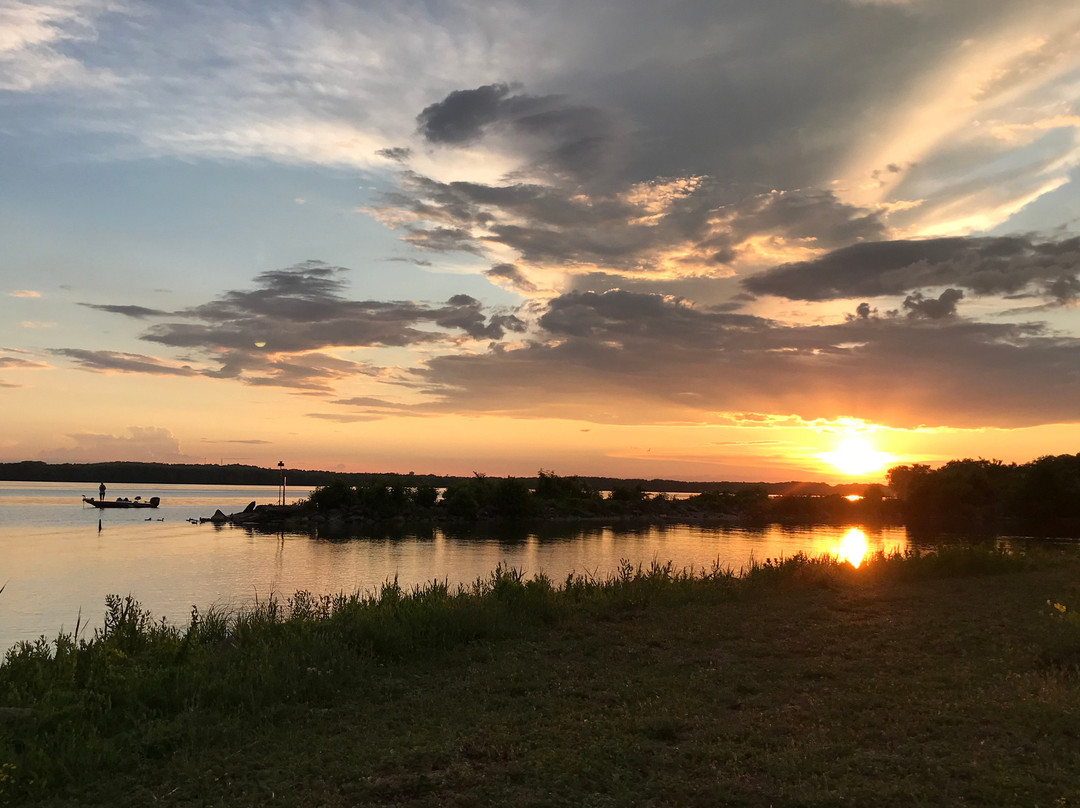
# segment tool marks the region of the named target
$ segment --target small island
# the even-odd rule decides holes
[[[923,464],[897,466],[887,472],[888,485],[866,484],[832,487],[819,484],[784,484],[776,494],[765,484],[718,484],[676,497],[669,492],[645,490],[643,482],[605,481],[612,487],[601,491],[591,479],[540,469],[536,478],[491,477],[481,474],[448,481],[444,489],[401,475],[371,476],[355,483],[340,477],[313,489],[309,496],[291,505],[256,505],[228,518],[232,523],[349,532],[386,524],[461,524],[495,522],[558,521],[817,524],[904,524],[914,531],[984,533],[1007,529],[1031,528],[1050,535],[1075,535],[1080,528],[1080,455],[1062,454],[1020,464],[980,459],[955,459],[935,469]]]

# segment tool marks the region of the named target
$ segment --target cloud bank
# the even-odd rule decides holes
[[[107,462],[111,460],[122,460],[136,462],[182,463],[198,462],[198,458],[181,452],[179,440],[167,429],[159,427],[132,427],[127,428],[125,435],[90,433],[75,433],[65,436],[75,445],[59,449],[43,451],[39,455],[39,459],[51,462]]]

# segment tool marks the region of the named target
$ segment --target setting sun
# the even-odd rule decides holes
[[[856,476],[882,472],[895,458],[890,454],[876,450],[865,437],[854,435],[843,438],[833,451],[822,453],[819,457],[825,462],[847,475]]]

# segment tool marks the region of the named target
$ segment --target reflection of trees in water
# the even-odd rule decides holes
[[[594,526],[576,527],[533,521],[496,520],[472,525],[412,526],[408,527],[380,525],[354,526],[343,524],[310,531],[307,535],[314,539],[333,541],[369,540],[388,541],[434,541],[441,537],[451,542],[465,544],[471,543],[496,544],[512,547],[522,545],[532,540],[538,540],[546,543],[596,538],[602,535],[603,528]]]

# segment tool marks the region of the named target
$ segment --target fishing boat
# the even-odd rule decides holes
[[[147,500],[143,500],[138,496],[133,499],[123,498],[118,498],[115,500],[94,499],[89,497],[82,497],[84,503],[89,504],[99,509],[106,509],[151,508],[157,508],[160,502],[160,498],[156,496],[151,497]]]

